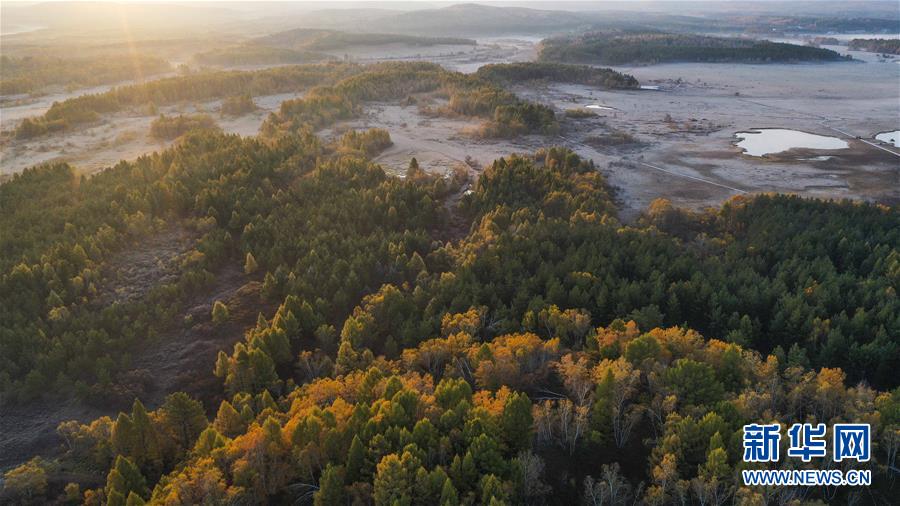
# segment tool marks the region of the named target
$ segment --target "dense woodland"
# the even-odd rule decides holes
[[[33,461],[7,473],[7,493],[39,497],[52,466],[109,476],[101,489],[67,490],[89,504],[235,502],[314,500],[316,504],[509,503],[533,502],[607,504],[613,492],[618,505],[635,497],[650,503],[786,500],[792,498],[846,500],[846,490],[736,489],[740,426],[749,420],[871,420],[876,428],[876,477],[896,456],[900,395],[872,390],[896,388],[898,312],[898,213],[891,209],[855,203],[830,203],[776,195],[734,200],[712,214],[694,215],[657,202],[637,228],[620,226],[605,182],[591,164],[562,149],[497,161],[483,174],[460,210],[472,219],[471,232],[457,244],[436,240],[448,217],[441,202],[455,186],[412,167],[406,179],[390,178],[360,155],[368,151],[357,133],[330,147],[301,132],[269,144],[233,136],[195,134],[170,150],[81,180],[66,165],[32,169],[3,186],[5,251],[4,302],[4,395],[28,398],[52,388],[106,396],[134,345],[157,338],[188,293],[201,289],[223,261],[262,271],[265,297],[280,304],[274,314],[263,315],[231,353],[221,353],[215,368],[227,395],[209,418],[199,403],[179,394],[149,413],[139,401],[119,418],[59,426],[69,451],[57,462]],[[144,300],[98,309],[94,293],[103,287],[102,264],[130,241],[178,219],[204,231],[177,282],[154,291]],[[35,224],[12,237],[12,221]],[[386,134],[365,135],[378,145]]]
[[[281,85],[322,84],[269,117],[258,139],[195,130],[169,149],[84,177],[64,163],[28,169],[0,187],[0,398],[5,405],[53,400],[49,392],[99,405],[128,404],[118,416],[59,425],[64,452],[54,459],[33,459],[5,473],[2,499],[24,503],[145,504],[614,504],[727,504],[889,503],[898,494],[890,473],[900,447],[900,210],[879,205],[772,195],[734,198],[715,210],[696,214],[656,200],[633,226],[618,221],[612,191],[594,164],[561,147],[495,160],[465,192],[467,178],[429,176],[412,160],[405,178],[391,177],[369,159],[391,144],[386,130],[350,131],[329,144],[311,131],[356,114],[367,101],[412,100],[425,93],[445,97],[437,113],[480,117],[499,134],[552,130],[556,120],[537,105],[522,101],[497,84],[506,79],[560,79],[558,66],[496,67],[471,77],[428,64],[396,63],[369,66],[316,66],[304,71],[285,67]],[[214,405],[174,392],[159,406],[146,406],[129,379],[136,353],[196,324],[181,317],[190,299],[209,290],[219,272],[236,265],[260,286],[259,318],[232,349],[222,350],[211,372],[222,381]],[[873,428],[873,488],[740,488],[742,424],[761,421],[870,422]],[[112,266],[123,253],[174,227],[188,228],[196,239],[178,260],[175,277],[135,299],[115,300]],[[241,85],[212,80],[191,94],[236,96],[260,81],[234,77]],[[628,77],[573,69],[576,82],[595,80],[632,86]],[[209,317],[213,325],[225,325],[236,308],[217,301]],[[98,485],[58,484],[59,476],[93,477]],[[816,468],[822,463],[787,460],[782,465]],[[469,228],[460,233],[452,225],[461,219]]]
[[[69,88],[81,88],[129,80],[142,79],[172,70],[170,64],[164,60],[154,56],[129,53],[124,54],[83,57],[60,57],[37,55],[18,57],[0,56],[0,94],[36,93],[54,85]]]
[[[854,39],[849,42],[848,49],[873,52],[887,54],[900,55],[900,39]]]
[[[477,45],[476,40],[454,37],[428,37],[396,34],[374,33],[358,33],[319,29],[301,28],[268,35],[254,39],[252,43],[299,50],[314,51],[333,51],[352,46],[380,46],[392,44],[399,44],[411,46],[461,45]]]
[[[572,83],[611,89],[633,89],[639,87],[639,82],[633,76],[617,72],[612,69],[554,63],[530,63],[491,64],[480,66],[475,75],[486,80],[494,81],[504,84],[509,84],[533,80],[543,81]]]
[[[246,44],[214,49],[195,54],[193,58],[195,62],[204,65],[232,66],[253,65],[295,64],[321,62],[332,58],[324,54],[308,51],[303,51],[286,48],[273,47],[256,44]]]
[[[838,52],[816,47],[749,39],[716,37],[690,34],[676,34],[657,32],[591,32],[582,35],[544,39],[539,47],[539,60],[614,65],[678,62],[781,63],[788,62],[835,61],[845,59]]]

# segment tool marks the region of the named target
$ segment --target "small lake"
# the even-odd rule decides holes
[[[596,110],[616,110],[612,107],[607,106],[603,105],[595,104],[585,105],[586,108]]]
[[[763,156],[774,153],[778,153],[796,148],[823,150],[845,149],[849,146],[846,141],[833,137],[813,134],[796,130],[774,129],[757,129],[735,133],[735,137],[742,139],[735,144],[743,149],[745,154],[752,156]]]
[[[900,147],[900,130],[882,132],[875,135],[875,139],[882,142],[893,145],[895,147]]]

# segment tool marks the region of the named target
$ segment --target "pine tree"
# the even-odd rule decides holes
[[[254,273],[258,270],[258,265],[256,260],[252,253],[248,252],[246,256],[244,267],[244,271],[247,275]]]
[[[149,492],[145,479],[136,465],[131,459],[119,455],[116,459],[115,464],[108,474],[106,488],[105,488],[108,500],[106,504],[126,504],[126,498],[133,494],[140,496],[146,496]]]
[[[591,419],[592,433],[592,437],[596,442],[604,444],[608,442],[611,434],[612,426],[612,407],[615,384],[612,368],[608,368],[603,378],[596,386]]]
[[[125,502],[125,506],[144,506],[146,503],[144,499],[139,496],[134,492],[130,492]]]
[[[215,449],[224,447],[228,441],[225,436],[219,433],[214,427],[210,426],[199,435],[193,449],[193,455],[205,456],[209,455]]]
[[[700,467],[698,474],[704,479],[709,480],[715,478],[721,480],[727,477],[730,473],[730,469],[726,449],[725,451],[723,440],[719,432],[716,432],[710,439],[710,445],[706,460]]]
[[[349,449],[346,466],[346,479],[348,483],[353,483],[361,480],[365,467],[366,449],[358,435],[355,434]]]
[[[410,499],[408,495],[412,485],[412,476],[409,476],[400,458],[395,454],[388,454],[378,463],[374,480],[374,490],[373,497],[376,505],[410,504]]]
[[[530,448],[531,444],[533,420],[532,411],[532,403],[526,394],[514,392],[507,399],[500,420],[502,430],[513,453]]]
[[[106,506],[126,506],[126,498],[122,493],[115,490],[107,492],[107,499]]]
[[[46,300],[46,305],[51,308],[59,307],[64,305],[63,301],[56,291],[51,289],[49,294]]]
[[[198,401],[191,398],[183,392],[176,392],[167,396],[163,405],[160,409],[164,426],[173,435],[177,445],[183,450],[190,448],[195,439],[208,423],[202,404]]]
[[[314,506],[340,506],[345,503],[344,482],[344,468],[340,466],[335,466],[329,463],[323,472],[319,481],[319,488],[314,497]]]
[[[417,160],[414,156],[410,161],[406,175],[407,179],[414,179],[424,174],[424,171],[421,169]]]
[[[124,455],[134,455],[137,451],[137,437],[135,431],[133,422],[130,416],[124,412],[120,412],[112,428],[111,435],[111,439],[113,447],[117,453]]]
[[[133,405],[131,418],[134,426],[134,455],[130,455],[140,467],[147,469],[156,470],[161,466],[162,461],[160,447],[156,430],[145,408],[138,398]]]
[[[219,408],[213,425],[218,432],[228,437],[234,437],[244,431],[246,426],[240,415],[230,402],[223,400]]]
[[[494,474],[488,474],[483,476],[480,483],[481,493],[481,504],[491,504],[494,499],[504,500],[505,496],[502,483]]]
[[[217,324],[221,324],[228,320],[229,316],[229,312],[227,307],[222,301],[216,300],[213,306],[211,315],[213,323]]]
[[[453,485],[452,481],[448,477],[444,482],[441,492],[441,496],[439,502],[440,506],[458,506],[460,503],[456,489]]]

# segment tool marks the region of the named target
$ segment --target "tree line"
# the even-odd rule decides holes
[[[292,64],[315,63],[330,60],[334,58],[324,54],[307,51],[302,51],[286,48],[273,47],[256,44],[245,44],[214,49],[195,54],[193,58],[195,62],[204,65],[232,66],[251,65]]]
[[[103,93],[84,95],[54,103],[46,113],[41,116],[25,119],[16,129],[15,136],[19,138],[29,138],[67,129],[97,120],[103,115],[131,108],[149,107],[149,108],[186,101],[200,101],[246,94],[253,96],[302,90],[358,71],[358,66],[347,64],[328,64],[287,66],[245,72],[237,71],[219,71],[201,72],[115,88]]]
[[[476,76],[491,81],[507,84],[535,80],[580,84],[611,89],[631,89],[638,88],[639,82],[631,75],[618,72],[608,68],[600,68],[582,65],[574,65],[558,63],[538,62],[526,63],[488,64],[480,67],[476,72]]]
[[[848,49],[853,50],[857,50],[896,55],[900,54],[900,39],[852,39],[848,45]]]
[[[283,102],[279,110],[270,114],[261,127],[261,134],[270,137],[307,127],[318,128],[358,115],[364,102],[403,100],[419,94],[433,93],[448,96],[447,104],[430,112],[435,114],[468,116],[484,118],[480,133],[490,137],[506,137],[526,133],[552,133],[559,129],[553,110],[544,105],[524,101],[502,87],[480,78],[446,70],[437,64],[418,62],[391,62],[371,65],[364,71],[339,81],[332,86],[322,86],[314,89],[304,97]]]
[[[53,104],[44,115],[23,120],[14,132],[15,137],[26,139],[69,129],[77,125],[96,121],[103,115],[131,108],[145,107],[154,110],[158,106],[187,101],[208,100],[218,98],[228,99],[230,108],[234,97],[261,95],[294,91],[320,85],[303,98],[285,101],[263,126],[262,132],[270,136],[281,130],[295,130],[306,124],[316,128],[357,115],[361,102],[405,99],[413,95],[423,93],[447,94],[450,102],[435,113],[481,117],[486,119],[479,132],[487,137],[504,137],[533,132],[551,133],[559,129],[553,111],[546,106],[521,100],[501,86],[520,79],[544,79],[612,88],[632,88],[638,86],[634,78],[611,70],[567,65],[529,63],[489,66],[473,76],[447,71],[434,63],[386,63],[364,66],[342,63],[325,63],[281,67],[246,72],[234,71],[203,72],[115,88],[105,93],[84,95]]]
[[[128,80],[141,79],[170,71],[172,65],[159,57],[141,54],[124,54],[66,58],[38,54],[19,57],[4,55],[0,57],[0,70],[3,76],[0,80],[0,94],[16,94],[40,92],[50,86],[65,86],[69,88],[88,87]]]
[[[549,38],[542,41],[539,48],[539,60],[553,62],[589,63],[615,65],[664,63],[668,62],[755,63],[772,63],[820,61],[839,61],[845,59],[838,53],[824,48],[741,38],[729,38],[688,34],[677,34],[658,32],[589,32],[581,35]]]
[[[252,39],[251,44],[261,44],[270,46],[309,51],[330,51],[348,48],[352,46],[365,47],[394,44],[399,44],[425,47],[439,45],[478,45],[476,40],[454,37],[431,37],[385,33],[357,33],[334,30],[320,29],[301,28],[276,33]]]

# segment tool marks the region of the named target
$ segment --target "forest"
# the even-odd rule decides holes
[[[273,47],[256,44],[246,44],[213,49],[193,55],[194,61],[202,65],[232,66],[255,65],[294,64],[321,62],[333,59],[324,54],[308,51],[302,51],[286,48]]]
[[[549,134],[558,131],[559,125],[552,109],[544,105],[522,100],[502,86],[490,81],[506,74],[513,75],[515,66],[508,71],[499,68],[487,78],[479,74],[471,75],[448,71],[436,64],[423,62],[389,62],[366,66],[365,70],[338,81],[334,85],[317,87],[301,98],[289,100],[282,103],[279,110],[269,115],[260,130],[263,135],[271,137],[309,127],[315,129],[330,125],[335,121],[359,116],[362,103],[392,100],[414,101],[416,95],[429,94],[445,100],[441,106],[425,106],[421,109],[426,114],[475,117],[484,120],[476,134],[485,137],[509,137],[520,134],[533,133]],[[607,69],[589,72],[578,66],[563,66],[571,71],[571,79],[581,79],[583,74],[594,76],[601,75],[612,82],[635,80]],[[551,77],[550,67],[539,67],[530,73],[532,78]],[[565,79],[560,75],[555,79]]]
[[[476,40],[454,37],[429,37],[406,35],[391,33],[360,33],[318,29],[302,28],[272,34],[253,39],[252,43],[279,47],[310,51],[331,51],[343,49],[352,46],[379,46],[393,44],[400,44],[414,46],[457,45],[477,45]]]
[[[652,32],[610,31],[606,32],[590,32],[580,35],[549,38],[542,41],[539,48],[539,60],[549,62],[592,63],[609,65],[648,64],[674,62],[748,63],[772,63],[826,61],[837,61],[845,58],[838,53],[824,48],[741,38],[727,38],[702,35]]]
[[[638,84],[634,78],[608,69],[591,69],[582,66],[555,64],[524,64],[494,65],[483,73],[469,75],[446,70],[436,64],[420,62],[392,62],[363,65],[333,62],[329,63],[285,66],[252,71],[210,71],[163,79],[142,84],[119,87],[100,94],[85,95],[55,103],[44,115],[23,120],[15,130],[16,138],[31,138],[99,120],[102,116],[131,108],[153,110],[159,106],[182,102],[248,95],[253,96],[305,90],[310,90],[304,97],[285,101],[264,123],[261,130],[268,136],[307,125],[317,128],[357,115],[363,102],[406,99],[416,94],[430,93],[447,98],[448,103],[429,112],[434,114],[478,117],[484,120],[479,134],[488,137],[506,137],[529,132],[551,133],[559,129],[554,113],[549,107],[519,99],[501,84],[511,80],[525,78],[585,83],[610,88],[634,88]]]
[[[300,91],[359,71],[361,66],[339,63],[316,64],[276,67],[247,72],[237,71],[207,71],[156,80],[145,83],[117,87],[103,93],[81,95],[77,97],[54,103],[46,113],[41,116],[24,119],[14,131],[17,138],[30,138],[96,121],[104,114],[110,114],[130,108],[145,108],[151,110],[158,106],[188,101],[208,100],[246,94],[255,95]]]
[[[533,80],[570,83],[599,87],[605,89],[634,89],[639,87],[639,83],[633,76],[605,68],[554,63],[538,62],[526,63],[489,64],[481,66],[476,72],[476,76],[491,81],[507,84]]]
[[[146,504],[610,504],[859,502],[859,488],[741,487],[741,426],[752,421],[865,421],[872,424],[874,486],[864,492],[885,500],[894,494],[888,477],[900,447],[900,390],[895,372],[900,365],[900,214],[894,208],[850,201],[826,201],[779,195],[736,197],[717,209],[697,214],[657,200],[634,226],[619,222],[612,190],[592,163],[561,147],[495,160],[454,207],[444,204],[465,187],[465,175],[448,179],[424,173],[413,159],[405,178],[390,177],[368,159],[391,142],[386,131],[351,132],[329,145],[300,125],[257,140],[207,131],[190,133],[176,146],[85,178],[63,163],[31,168],[0,187],[0,303],[0,389],[5,403],[30,402],[52,391],[97,403],[126,405],[116,417],[59,424],[64,453],[53,459],[33,459],[5,473],[3,496],[23,503]],[[193,324],[177,317],[189,296],[205,289],[223,266],[233,264],[260,281],[263,312],[233,349],[220,352],[213,371],[222,383],[216,403],[210,406],[177,391],[149,409],[127,381],[133,349],[158,341],[169,330]],[[197,240],[179,264],[177,277],[135,300],[104,304],[108,264],[128,246],[176,224],[195,230]],[[446,86],[450,93],[470,85],[468,79],[436,72],[430,65],[393,65],[337,83],[326,96],[351,108],[356,101]],[[221,326],[236,309],[217,302],[209,319]],[[454,214],[471,225],[461,237],[448,228]],[[92,481],[60,483],[58,476],[94,476]]]
[[[74,57],[64,58],[40,54],[18,57],[4,55],[0,56],[0,94],[38,93],[51,86],[56,86],[74,89],[149,77],[171,71],[171,65],[163,59],[153,56],[138,54],[126,54]]]
[[[849,42],[848,49],[853,50],[857,50],[896,55],[900,55],[900,39],[854,39]]]

